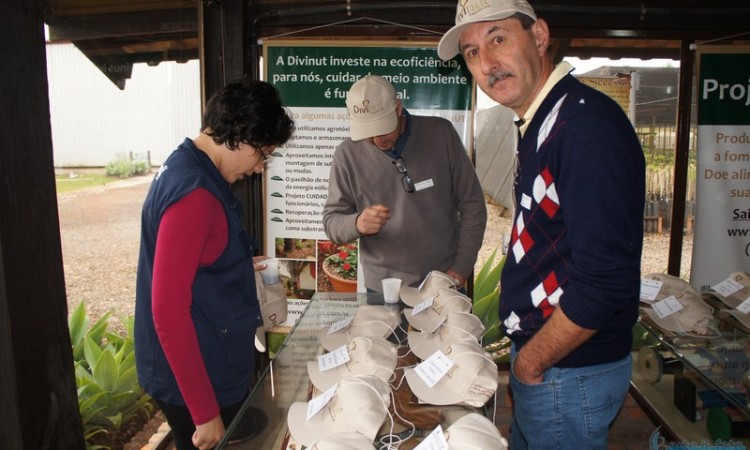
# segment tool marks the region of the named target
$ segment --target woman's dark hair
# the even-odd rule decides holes
[[[287,110],[283,107],[278,90],[269,83],[261,81],[251,81],[246,79],[228,84],[213,95],[207,103],[203,118],[201,131],[212,137],[214,143],[223,144],[235,151],[241,142],[257,148],[270,145],[276,146],[283,145],[290,138],[294,131],[294,122]]]

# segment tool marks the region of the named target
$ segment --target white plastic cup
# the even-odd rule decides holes
[[[260,271],[264,284],[268,285],[278,283],[279,281],[279,260],[275,258],[271,259],[267,259],[260,262],[266,264],[266,268]]]
[[[400,300],[400,289],[402,281],[400,278],[382,278],[382,284],[384,299],[385,303],[398,303]]]

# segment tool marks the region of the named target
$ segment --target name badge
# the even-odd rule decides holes
[[[417,183],[415,183],[414,188],[415,186],[415,191],[419,191],[430,188],[434,186],[434,183],[432,179],[428,179]]]

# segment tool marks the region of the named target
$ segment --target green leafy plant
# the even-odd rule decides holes
[[[69,330],[73,351],[74,362],[79,362],[86,363],[84,352],[84,341],[88,338],[90,338],[99,345],[103,342],[108,326],[108,321],[111,315],[110,313],[106,313],[99,318],[94,324],[90,325],[90,320],[86,314],[85,304],[82,301],[76,308],[70,316],[68,322]]]
[[[500,275],[505,262],[505,255],[495,264],[498,248],[496,248],[482,267],[475,279],[473,298],[473,312],[482,322],[485,328],[485,332],[482,337],[482,342],[486,350],[491,352],[496,362],[504,361],[509,350],[510,340],[502,335],[499,317],[499,307],[501,294],[500,285]]]
[[[86,314],[85,306],[82,301],[69,317],[69,331],[71,339],[80,411],[84,428],[84,436],[87,442],[87,448],[91,450],[107,447],[91,443],[103,433],[116,432],[126,423],[135,417],[142,411],[150,412],[152,406],[151,399],[138,384],[135,363],[133,336],[134,319],[130,317],[121,319],[127,333],[123,336],[108,330],[109,312],[89,326],[90,321]]]
[[[342,278],[351,280],[356,279],[357,275],[358,253],[358,247],[356,243],[351,243],[344,245],[338,246],[335,252],[325,258],[324,263],[330,272]]]

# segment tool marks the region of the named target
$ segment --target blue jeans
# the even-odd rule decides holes
[[[512,362],[509,381],[513,397],[513,417],[510,429],[510,450],[536,449],[607,449],[607,433],[610,425],[618,413],[628,392],[632,369],[632,357],[629,355],[623,359],[612,363],[576,368],[551,368],[544,372],[544,382],[530,385],[521,382],[513,375]],[[510,357],[513,361],[517,353],[513,345]]]

